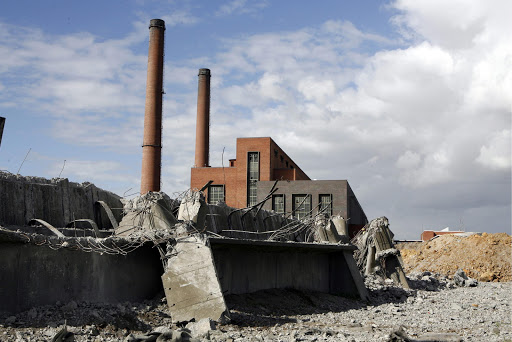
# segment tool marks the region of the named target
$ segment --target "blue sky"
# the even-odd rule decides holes
[[[511,176],[512,40],[509,36],[511,5],[508,1],[430,1],[408,0],[386,1],[168,1],[16,1],[0,3],[0,115],[7,118],[0,154],[0,170],[19,173],[50,178],[61,176],[77,182],[89,181],[121,195],[135,193],[139,188],[149,20],[156,17],[166,20],[164,121],[162,189],[170,195],[188,189],[193,161],[198,68],[207,67],[212,71],[211,120],[211,166],[221,166],[223,147],[225,161],[234,157],[236,136],[271,136],[312,179],[348,179],[369,218],[386,215],[397,238],[418,238],[423,229],[461,228],[467,231],[511,232]]]

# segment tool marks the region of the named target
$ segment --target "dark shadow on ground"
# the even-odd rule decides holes
[[[387,289],[375,290],[369,290],[370,302],[366,302],[355,298],[348,298],[330,294],[310,291],[300,291],[292,289],[277,289],[261,290],[253,293],[237,295],[226,295],[226,302],[231,313],[232,320],[231,324],[239,326],[270,326],[278,324],[293,323],[297,322],[296,315],[302,315],[319,314],[331,312],[341,312],[349,310],[356,310],[375,305],[380,305],[386,303],[394,303],[406,301],[408,296],[412,295],[413,291],[407,291],[400,288],[392,288],[392,290]]]

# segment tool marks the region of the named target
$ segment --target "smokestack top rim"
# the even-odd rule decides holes
[[[211,76],[210,69],[204,68],[203,68],[199,69],[198,77],[199,76],[204,75]]]
[[[153,27],[163,28],[165,31],[165,21],[161,19],[151,19],[150,22],[149,29],[151,29]]]

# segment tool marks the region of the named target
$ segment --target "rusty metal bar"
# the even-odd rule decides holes
[[[57,236],[62,238],[66,237],[62,233],[50,224],[47,222],[41,219],[33,219],[28,222],[28,225],[32,225],[38,223],[44,226],[51,231]]]

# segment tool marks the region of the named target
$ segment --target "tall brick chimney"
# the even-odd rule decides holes
[[[211,75],[209,69],[199,69],[197,111],[196,134],[195,167],[209,167],[209,128],[210,94],[210,79]]]
[[[160,19],[151,19],[149,27],[150,33],[148,57],[148,63],[145,107],[144,130],[142,157],[141,188],[140,194],[142,195],[150,191],[156,192],[160,191],[161,159],[162,105],[163,83],[164,38],[165,22]]]

